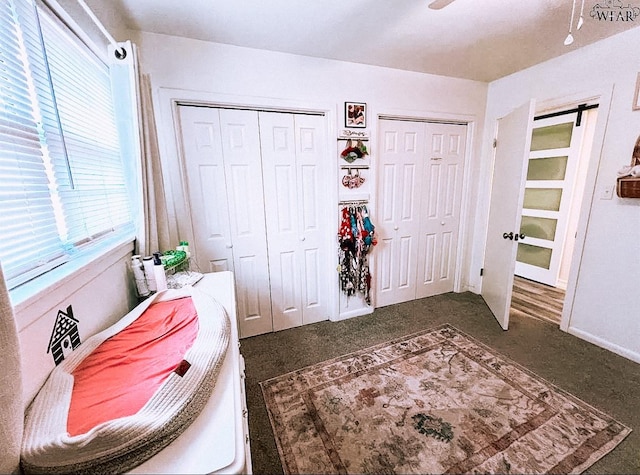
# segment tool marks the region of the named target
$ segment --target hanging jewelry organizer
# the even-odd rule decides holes
[[[342,130],[337,139],[339,204],[338,253],[338,263],[337,267],[340,289],[346,298],[341,305],[341,315],[368,313],[371,309],[371,275],[369,261],[369,254],[376,243],[375,228],[370,218],[368,206],[374,183],[371,173],[371,153],[368,145],[370,136],[364,131]],[[353,307],[349,305],[350,298],[358,296]],[[351,308],[345,313],[347,306]]]
[[[366,200],[340,201],[340,223],[338,231],[338,241],[339,245],[338,256],[338,268],[340,289],[348,297],[360,294],[367,305],[371,305],[371,276],[368,256],[373,246],[377,244],[374,226],[370,218]]]
[[[343,130],[338,138],[339,184],[339,194],[341,200],[349,200],[368,199],[372,182],[370,174],[370,169],[371,159],[368,144],[369,138],[366,132],[360,131]]]

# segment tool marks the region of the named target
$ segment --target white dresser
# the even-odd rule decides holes
[[[211,397],[202,412],[182,434],[162,451],[129,472],[133,474],[202,474],[219,473],[223,474],[252,473],[245,388],[244,359],[240,353],[236,313],[236,304],[233,273],[229,272],[208,273],[195,286],[199,290],[210,295],[223,305],[231,320],[231,338],[225,359]]]

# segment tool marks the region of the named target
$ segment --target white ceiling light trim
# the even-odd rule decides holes
[[[572,33],[575,9],[576,0],[573,0],[571,15],[571,16],[569,24],[569,32],[567,37],[565,38],[564,43],[565,46],[571,45],[574,41],[574,39]]]
[[[427,6],[431,9],[435,10],[439,10],[445,7],[454,1],[455,0],[434,0]]]

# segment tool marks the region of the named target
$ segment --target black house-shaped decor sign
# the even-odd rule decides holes
[[[65,351],[71,351],[78,347],[81,343],[77,325],[79,322],[73,316],[72,307],[70,304],[65,312],[59,309],[49,343],[47,353],[51,352],[53,356],[56,366],[65,359]]]

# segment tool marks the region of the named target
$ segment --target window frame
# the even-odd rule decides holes
[[[131,199],[131,177],[124,177],[124,196],[127,203],[128,221],[123,225],[107,231],[106,236],[100,236],[94,239],[89,238],[86,243],[75,243],[72,252],[66,254],[39,267],[36,272],[32,271],[7,279],[13,305],[23,307],[28,300],[43,293],[48,292],[65,282],[73,279],[75,275],[98,263],[107,263],[112,260],[108,257],[114,253],[119,256],[123,247],[131,252],[136,235],[135,219],[136,211],[136,205]],[[72,28],[64,21],[60,19],[59,12],[53,10],[38,0],[28,0],[27,4],[29,8],[33,7],[39,29],[40,41],[44,42],[39,15],[49,15],[53,21],[61,22],[66,29],[65,34],[71,35],[73,41],[77,42],[84,49],[83,53],[92,56],[95,61],[99,61],[109,69],[109,63],[105,62],[106,54],[102,56],[96,53],[95,45],[87,44],[82,35]],[[122,143],[116,143],[122,173],[127,173],[128,167],[124,159]],[[114,101],[112,97],[113,119],[116,126],[117,142],[121,141],[119,119]]]

